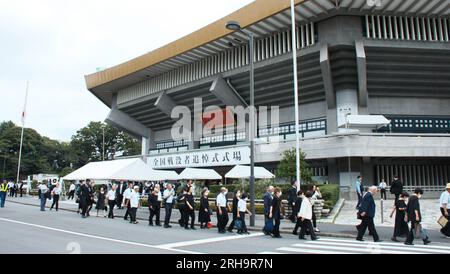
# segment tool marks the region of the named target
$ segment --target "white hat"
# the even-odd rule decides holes
[[[446,189],[450,189],[450,183],[447,183],[446,188]]]

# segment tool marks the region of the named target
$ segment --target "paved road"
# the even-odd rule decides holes
[[[450,253],[450,246],[449,242],[433,243],[427,247],[418,242],[416,246],[408,247],[401,244],[386,242],[377,245],[368,241],[363,243],[350,239],[323,237],[318,241],[301,241],[293,235],[283,235],[283,239],[273,239],[256,232],[249,235],[228,234],[224,235],[219,234],[215,230],[206,230],[186,231],[178,226],[168,229],[157,227],[149,227],[145,221],[135,225],[131,224],[119,218],[111,219],[92,217],[83,220],[75,213],[68,211],[50,211],[40,212],[37,207],[14,203],[10,203],[4,208],[0,209],[0,225],[2,229],[0,236],[0,253],[81,253],[85,254],[102,253],[188,254],[223,253],[229,254],[238,253],[252,254],[301,253],[388,253],[392,254],[401,253]]]

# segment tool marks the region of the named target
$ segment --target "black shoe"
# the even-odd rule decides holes
[[[218,231],[218,233],[223,234],[227,233],[225,232],[227,231]]]
[[[270,235],[270,233],[266,231],[264,231],[262,232],[266,235]]]
[[[424,245],[427,245],[432,242],[428,239],[427,239],[423,241],[424,243]]]
[[[317,238],[311,238],[312,241],[315,241],[321,238],[319,237],[315,237]]]
[[[363,242],[364,240],[361,238],[356,238],[357,241],[359,241]]]
[[[395,242],[399,242],[399,239],[398,241],[396,237],[392,237],[391,240],[391,241]]]
[[[196,228],[194,227],[189,228],[192,230],[196,230]]]
[[[189,227],[185,227],[186,231],[187,230],[191,229]]]
[[[294,235],[298,235],[298,232],[293,231],[292,234]]]
[[[171,228],[173,226],[168,225],[164,225],[164,228]]]
[[[383,240],[377,239],[379,240],[374,240],[374,242],[383,242]]]
[[[150,223],[149,226],[153,226],[154,225]]]
[[[157,226],[163,226],[160,224],[154,224]]]
[[[299,237],[299,240],[308,240],[304,237]]]
[[[274,235],[271,237],[276,238],[282,238],[281,235]]]
[[[128,218],[124,218],[124,220],[128,221]]]
[[[410,245],[413,246],[415,244],[408,242],[403,243],[406,245]]]

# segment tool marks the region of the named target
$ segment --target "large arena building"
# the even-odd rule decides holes
[[[234,132],[211,136],[206,135],[197,140],[189,138],[174,140],[171,134],[172,127],[178,121],[171,116],[174,106],[187,106],[193,111],[195,98],[202,98],[203,108],[214,104],[220,107],[250,104],[248,38],[242,32],[229,30],[224,26],[231,20],[239,22],[243,29],[255,34],[255,106],[279,106],[279,125],[258,127],[256,143],[256,165],[275,170],[283,151],[295,147],[295,128],[292,50],[296,50],[298,62],[299,106],[301,146],[317,180],[340,184],[342,194],[353,192],[352,186],[357,175],[362,174],[365,184],[377,183],[383,178],[389,182],[396,173],[408,188],[421,185],[426,191],[439,191],[450,178],[450,0],[296,0],[296,45],[292,48],[290,0],[257,0],[239,10],[193,33],[140,57],[85,77],[88,89],[112,110],[105,121],[142,140],[144,157],[155,168],[177,170],[186,167],[213,167],[222,175],[235,165],[249,163],[248,133],[235,128]],[[381,115],[390,120],[389,126],[375,126],[361,122],[349,123],[349,115],[356,117],[364,115]]]

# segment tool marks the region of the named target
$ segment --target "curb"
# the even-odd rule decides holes
[[[335,233],[319,232],[320,233],[315,233],[319,236],[329,237],[346,238],[353,238],[357,237],[355,235],[339,233]],[[40,207],[40,205],[33,204],[24,202],[14,201],[10,201],[8,202],[19,204],[37,207]],[[248,227],[249,232],[250,231],[257,232],[261,232],[263,227]],[[292,230],[280,229],[280,234],[288,234],[292,235]],[[73,209],[61,208],[60,206],[59,210],[67,211],[72,212],[76,212],[78,211]],[[142,220],[140,221],[144,220],[147,221],[148,219],[138,217],[135,219]],[[174,224],[178,224],[178,222],[176,221],[172,221],[169,223]],[[117,217],[123,217],[123,214],[117,214],[119,215],[114,215]],[[50,206],[46,204],[46,208],[50,208]],[[199,224],[195,224],[195,226],[199,226]],[[212,227],[216,229],[216,226]]]

